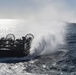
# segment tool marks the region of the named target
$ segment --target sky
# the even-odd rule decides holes
[[[28,19],[31,15],[31,18],[38,17],[35,15],[39,15],[42,11],[44,11],[43,14],[46,10],[48,13],[53,12],[57,12],[55,14],[60,12],[63,11],[65,15],[65,11],[68,15],[70,11],[70,14],[74,14],[76,11],[76,0],[0,0],[0,18],[3,19]],[[47,11],[50,10],[52,11]]]

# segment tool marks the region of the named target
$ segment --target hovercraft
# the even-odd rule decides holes
[[[31,45],[31,43],[34,37],[32,34],[27,34],[24,38],[24,35],[22,38],[18,39],[16,39],[14,34],[9,34],[5,37],[1,37],[0,40],[0,57],[23,57],[28,55],[30,51]]]

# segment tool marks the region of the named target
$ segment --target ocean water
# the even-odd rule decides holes
[[[47,39],[49,39],[49,38],[46,38],[46,40],[45,39],[43,40],[43,38],[40,38],[43,37],[42,34],[41,37],[39,37],[41,40],[36,40],[41,42],[36,42],[36,44],[39,43],[38,45],[36,45],[36,47],[34,48],[39,49],[39,52],[38,52],[38,50],[35,50],[36,51],[31,54],[31,55],[34,55],[36,52],[40,53],[40,51],[41,49],[44,49],[44,50],[41,51],[41,52],[43,52],[43,53],[40,54],[39,56],[37,56],[35,55],[35,57],[30,59],[29,57],[22,57],[22,58],[0,58],[0,73],[1,75],[76,75],[76,24],[75,23],[68,23],[65,29],[66,30],[64,39],[65,38],[65,43],[61,41],[64,41],[64,40],[62,40],[63,38],[60,38],[60,37],[62,37],[63,35],[60,35],[61,33],[58,34],[58,36],[55,36],[58,39],[58,41],[57,40],[55,41],[53,40],[54,39],[54,36],[52,35],[50,37],[52,37],[52,38],[50,38],[50,39],[52,39],[53,41],[52,42],[55,42],[51,44],[55,46],[52,46],[50,45],[52,47],[46,46],[46,45],[49,45],[50,43],[47,44],[47,42],[46,41],[48,41]],[[50,48],[50,50],[52,49],[52,50],[54,50],[54,52],[51,51],[49,51],[49,49],[47,48],[44,49],[44,46],[46,47],[49,47]],[[48,49],[47,51],[49,51],[50,53],[48,54],[48,52],[47,52],[47,54],[45,54],[46,52],[45,49]],[[15,31],[13,33],[17,34],[19,32],[15,33]],[[20,37],[21,35],[24,35],[20,33]],[[6,26],[6,29],[9,30]],[[53,47],[57,47],[53,49]],[[57,42],[60,42],[60,43],[57,43]],[[6,33],[8,33],[7,31]],[[46,45],[44,43],[46,43]],[[59,28],[60,26],[58,27]],[[18,29],[17,30],[18,31]],[[59,40],[59,39],[61,39]],[[22,23],[21,23],[22,24]],[[10,27],[11,28],[11,27]],[[15,27],[14,28],[15,28]],[[11,30],[10,30],[11,31]],[[23,31],[23,30],[22,30]],[[27,30],[26,31],[27,31]],[[58,31],[58,30],[57,31]],[[5,34],[4,34],[5,35]],[[19,37],[19,36],[18,36]],[[48,36],[49,37],[49,36]],[[53,37],[52,36],[53,36]],[[58,38],[59,38],[59,39]],[[43,41],[42,41],[43,40]],[[42,41],[42,42],[41,41]],[[45,41],[45,42],[44,42]],[[62,42],[62,43],[61,42]],[[55,43],[56,43],[56,44]],[[43,45],[44,44],[44,45]],[[55,44],[55,45],[54,45]],[[43,46],[43,47],[42,47]],[[55,50],[54,49],[55,49]],[[31,51],[32,51],[32,50]],[[44,52],[43,52],[44,51]]]

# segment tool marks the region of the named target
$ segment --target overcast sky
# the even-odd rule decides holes
[[[30,16],[34,15],[35,13],[35,15],[39,13],[45,8],[45,10],[47,6],[48,8],[47,9],[49,10],[53,8],[54,6],[54,10],[60,11],[59,12],[64,10],[65,11],[71,12],[75,13],[76,11],[76,0],[0,0],[0,16],[1,20],[2,18],[6,19],[4,18],[9,19],[17,19],[26,18],[26,19]],[[52,9],[51,12],[54,12]],[[47,11],[46,9],[44,12]],[[67,14],[69,14],[68,12]]]

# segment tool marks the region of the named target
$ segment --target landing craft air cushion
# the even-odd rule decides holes
[[[0,40],[0,57],[23,57],[28,55],[30,51],[31,45],[31,43],[34,37],[32,34],[28,34],[24,37],[23,37],[20,39],[15,39],[15,36],[13,34],[9,34],[4,38],[3,36]]]

